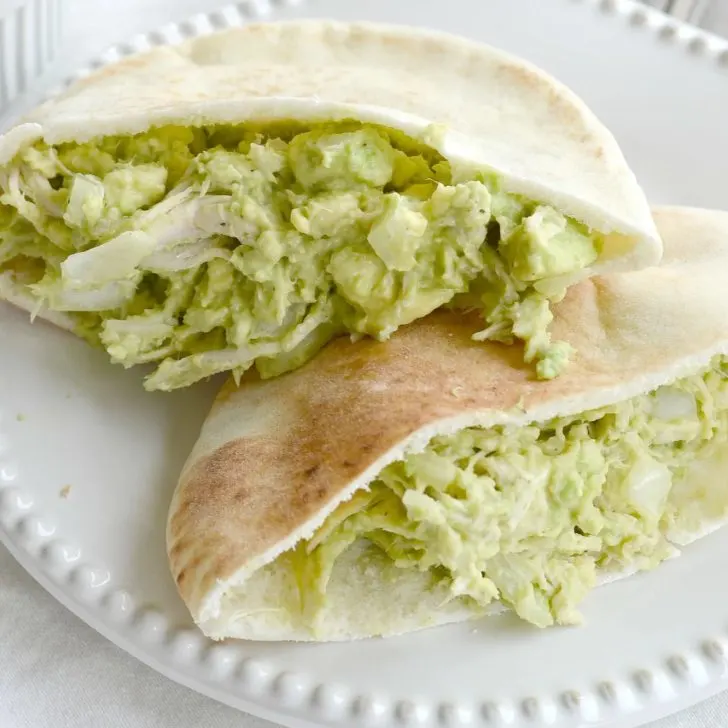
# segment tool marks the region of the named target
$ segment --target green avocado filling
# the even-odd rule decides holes
[[[368,335],[386,340],[396,329],[444,305],[481,308],[486,326],[475,338],[525,342],[525,358],[543,379],[557,376],[567,364],[571,349],[564,342],[552,342],[548,330],[552,317],[550,308],[600,255],[604,238],[554,209],[506,192],[492,173],[455,168],[431,149],[392,130],[353,123],[302,127],[288,125],[201,127],[165,127],[134,136],[103,137],[87,143],[37,144],[24,149],[0,173],[0,278],[25,285],[42,307],[70,315],[79,334],[105,348],[113,362],[128,366],[152,362],[158,365],[144,385],[151,390],[172,390],[225,370],[239,376],[254,364],[263,377],[272,377],[302,365],[336,334]]]
[[[540,627],[581,622],[576,606],[595,585],[597,570],[650,569],[674,553],[668,536],[677,533],[697,533],[708,521],[728,516],[728,494],[697,469],[725,449],[728,430],[728,359],[717,357],[706,371],[618,404],[529,426],[474,427],[433,439],[424,451],[388,465],[369,488],[338,507],[310,539],[300,544],[293,553],[304,618],[315,628],[336,559],[360,538],[387,554],[397,567],[431,572],[437,582],[445,582],[452,598],[463,598],[477,610],[499,599],[523,619]]]

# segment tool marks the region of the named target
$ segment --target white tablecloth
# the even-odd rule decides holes
[[[272,728],[270,723],[233,710],[167,680],[115,647],[58,604],[16,564],[7,551],[0,545],[0,728],[201,728]],[[111,43],[125,39],[132,34],[222,3],[216,0],[68,0],[73,16],[68,24],[63,64],[64,68],[72,68]],[[724,728],[728,723],[728,692],[669,719],[652,724],[649,728]],[[728,2],[719,0],[709,12],[705,22],[718,32],[728,32]]]

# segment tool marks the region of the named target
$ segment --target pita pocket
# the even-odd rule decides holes
[[[387,339],[396,329],[446,305],[481,310],[476,339],[525,340],[524,355],[541,378],[556,377],[566,366],[572,350],[550,336],[551,307],[573,283],[600,272],[641,268],[658,262],[662,248],[643,193],[611,134],[574,94],[543,72],[500,51],[437,32],[401,27],[319,21],[252,25],[135,56],[92,74],[38,109],[0,138],[0,297],[67,328],[104,347],[115,364],[156,364],[145,385],[150,391],[180,388],[221,371],[240,375],[253,366],[267,379],[303,365],[331,338],[343,333]]]
[[[728,213],[666,207],[654,213],[666,246],[662,265],[648,270],[600,277],[575,285],[556,309],[555,332],[579,352],[567,373],[550,382],[534,382],[517,348],[471,340],[478,319],[443,310],[398,331],[388,343],[335,341],[298,371],[268,382],[249,377],[238,389],[231,383],[222,389],[184,469],[171,506],[168,525],[168,551],[173,577],[195,621],[208,636],[269,640],[336,640],[398,634],[508,608],[536,626],[579,623],[578,604],[594,586],[654,566],[726,521],[728,501]]]

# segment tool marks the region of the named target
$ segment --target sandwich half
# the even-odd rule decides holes
[[[339,333],[386,339],[400,327],[443,307],[480,311],[476,340],[525,341],[524,357],[545,380],[566,368],[571,347],[550,337],[551,307],[573,283],[597,273],[637,269],[658,263],[662,247],[643,194],[613,137],[575,95],[542,71],[497,50],[441,33],[402,27],[313,21],[249,26],[136,56],[97,72],[39,108],[0,138],[0,296],[105,347],[113,363],[156,365],[145,386],[153,391],[179,388],[216,373],[231,371],[238,377],[253,366],[267,379],[300,366]]]
[[[534,382],[517,347],[472,341],[478,318],[441,310],[397,332],[389,341],[333,342],[300,370],[267,382],[249,375],[238,389],[232,382],[223,387],[183,471],[170,509],[167,540],[171,569],[181,595],[201,630],[215,639],[231,637],[265,640],[338,640],[397,634],[508,609],[537,627],[579,623],[579,602],[598,584],[653,567],[726,521],[728,506],[728,213],[667,207],[654,213],[666,246],[662,265],[648,270],[594,278],[572,287],[555,311],[554,333],[579,351],[567,372],[550,382]]]

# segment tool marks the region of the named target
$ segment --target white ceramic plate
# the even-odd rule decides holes
[[[109,366],[104,355],[41,322],[31,327],[22,313],[0,306],[3,340],[0,375],[0,538],[34,577],[71,610],[114,642],[169,677],[231,705],[290,726],[515,726],[573,728],[589,723],[627,728],[675,711],[728,686],[728,582],[725,578],[728,532],[717,534],[691,547],[683,558],[656,571],[597,591],[585,604],[586,628],[537,632],[505,617],[384,641],[318,646],[248,643],[212,645],[193,629],[167,572],[163,536],[167,505],[181,465],[196,436],[217,383],[181,393],[149,395],[141,389],[141,374]],[[723,43],[628,2],[575,0],[370,0],[366,3],[314,0],[308,3],[240,6],[151,33],[105,54],[102,64],[139,49],[264,15],[277,17],[326,16],[412,22],[446,29],[502,46],[541,64],[577,90],[613,129],[653,201],[721,207],[726,205],[725,163],[728,158],[728,51]]]

